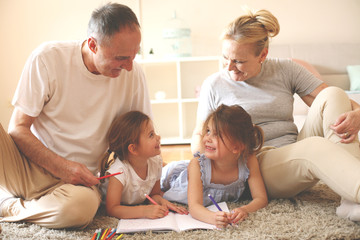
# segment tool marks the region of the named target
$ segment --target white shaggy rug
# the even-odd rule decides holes
[[[249,218],[242,222],[237,226],[233,226],[223,230],[202,230],[190,231],[179,233],[174,232],[162,233],[155,233],[151,232],[131,234],[124,234],[121,239],[160,239],[158,240],[168,239],[277,239],[360,239],[360,224],[339,218],[335,213],[336,208],[339,204],[340,198],[324,184],[319,183],[311,189],[291,199],[283,199],[271,200],[266,208],[262,209],[255,213],[250,214]],[[93,222],[85,230],[53,230],[26,223],[0,223],[3,231],[0,235],[0,239],[64,239],[69,240],[82,239],[86,239],[90,240],[96,229],[115,228],[118,222],[118,219],[105,216],[103,209],[100,209]],[[247,202],[246,201],[238,203],[227,203],[230,209]]]

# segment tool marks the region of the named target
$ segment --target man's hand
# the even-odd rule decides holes
[[[67,160],[66,161],[65,165],[64,163],[64,168],[55,174],[60,178],[66,183],[68,183],[76,185],[82,185],[87,186],[89,187],[94,185],[99,184],[99,180],[94,176],[84,164],[79,163]]]
[[[19,149],[27,158],[29,160],[42,167],[52,174],[56,177],[62,179],[64,182],[78,185],[91,186],[99,183],[95,176],[90,172],[84,164],[79,163],[68,160],[58,155],[49,149],[32,134],[30,128],[36,118],[23,114],[19,109],[15,108],[9,126],[9,133]]]

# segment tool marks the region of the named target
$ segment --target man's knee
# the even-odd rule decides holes
[[[73,186],[76,187],[76,191],[72,191],[70,195],[66,196],[66,198],[63,203],[59,208],[57,218],[55,222],[56,228],[71,228],[75,227],[78,228],[82,228],[86,227],[90,223],[91,223],[96,213],[100,203],[100,199],[99,195],[96,190],[93,190],[92,188],[77,186]]]

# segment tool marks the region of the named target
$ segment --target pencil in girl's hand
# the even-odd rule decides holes
[[[155,205],[159,205],[157,202],[148,195],[146,194],[144,194],[147,199],[152,203]],[[168,210],[166,213],[166,216],[169,212]]]
[[[208,196],[210,199],[212,201],[219,211],[223,211],[222,210],[220,207],[211,195],[212,194],[208,194]]]
[[[145,197],[151,202],[155,205],[158,205],[158,203],[154,201],[151,197],[146,194],[145,193]]]
[[[99,180],[113,176],[124,173],[122,172],[118,172],[113,174],[112,174],[100,177],[96,178]]]

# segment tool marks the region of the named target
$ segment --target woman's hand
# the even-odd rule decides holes
[[[334,124],[329,127],[334,131],[336,135],[340,137],[342,143],[351,143],[358,135],[358,134],[360,127],[360,109],[357,109],[352,111],[344,113],[339,116]]]
[[[232,223],[236,224],[237,223],[240,221],[241,221],[245,220],[248,216],[248,212],[245,208],[239,207],[241,208],[236,208],[231,211],[230,219]]]

